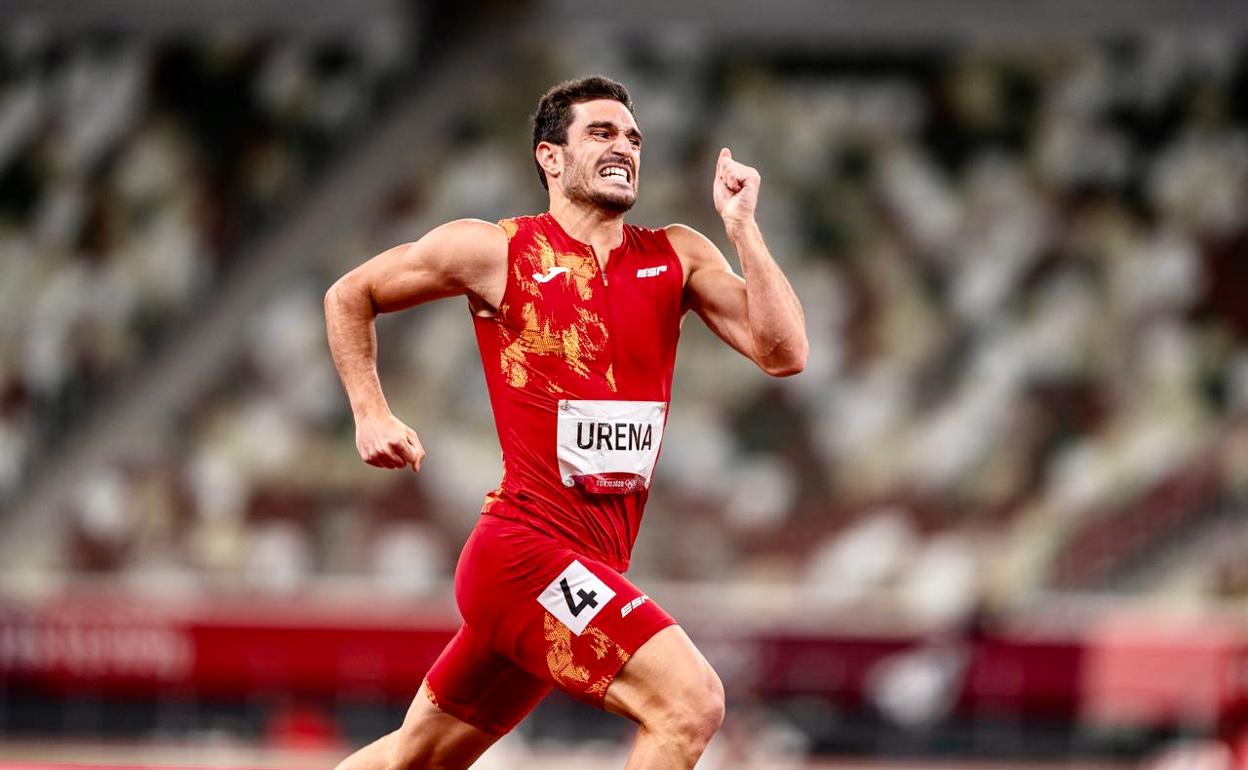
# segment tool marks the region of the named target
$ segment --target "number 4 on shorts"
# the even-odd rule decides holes
[[[539,603],[575,634],[580,635],[597,614],[614,598],[615,592],[578,561],[574,561],[545,588],[538,598]]]
[[[596,599],[597,591],[591,591],[588,592],[583,589],[578,589],[578,594],[581,600],[579,604],[575,604],[566,578],[560,580],[560,586],[569,609],[574,617],[579,616],[581,612],[586,606],[593,607],[597,607],[598,603]]]

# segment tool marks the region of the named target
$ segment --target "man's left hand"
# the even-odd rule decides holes
[[[757,170],[734,160],[728,148],[722,148],[718,159],[713,187],[713,199],[716,210],[724,220],[725,226],[730,234],[742,227],[749,225],[753,222],[761,178]]]

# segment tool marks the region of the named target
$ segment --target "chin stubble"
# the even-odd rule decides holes
[[[592,186],[592,181],[595,175],[586,173],[583,166],[576,165],[577,171],[576,175],[568,178],[568,183],[564,185],[565,196],[572,200],[584,201],[603,209],[618,213],[624,213],[632,208],[636,200],[636,191],[630,196],[626,197],[622,195],[618,196],[596,190]]]

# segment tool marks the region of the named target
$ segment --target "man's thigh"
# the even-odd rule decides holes
[[[607,689],[603,708],[642,723],[648,714],[662,713],[666,708],[681,702],[692,703],[723,702],[722,684],[711,666],[682,629],[674,625],[662,629],[641,646]]]
[[[547,679],[535,676],[491,648],[487,640],[464,625],[443,651],[428,673],[420,691],[428,705],[484,733],[499,737],[513,729],[550,691],[552,685]],[[429,713],[419,696],[409,711],[409,719]]]

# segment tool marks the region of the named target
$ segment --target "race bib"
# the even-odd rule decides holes
[[[563,484],[568,487],[579,485],[588,492],[596,494],[628,494],[648,489],[660,446],[667,404],[654,401],[583,400],[560,400],[558,406],[557,433],[557,458]]]

